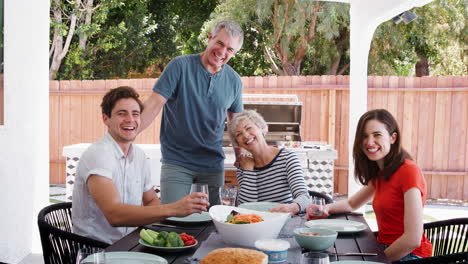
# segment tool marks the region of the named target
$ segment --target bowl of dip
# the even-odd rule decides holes
[[[286,261],[287,259],[287,253],[290,246],[290,243],[287,241],[279,239],[261,239],[256,241],[255,242],[255,247],[259,250],[263,252],[268,255],[268,263],[282,263]]]

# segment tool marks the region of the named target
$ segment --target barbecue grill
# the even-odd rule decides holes
[[[298,99],[297,95],[289,94],[244,94],[243,96],[244,110],[255,110],[263,116],[268,126],[268,132],[265,137],[268,144],[273,145],[277,145],[282,142],[301,141],[300,127],[302,112],[302,104]],[[228,146],[231,144],[227,130],[227,126],[225,126],[225,130],[223,138],[223,146]]]

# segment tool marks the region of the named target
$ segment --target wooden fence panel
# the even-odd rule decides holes
[[[383,108],[388,109],[396,118],[402,130],[403,145],[413,156],[425,173],[428,186],[428,198],[468,199],[468,76],[428,77],[368,76],[368,109]],[[347,194],[348,170],[349,83],[349,76],[269,76],[265,77],[242,77],[243,93],[270,94],[296,94],[303,105],[301,128],[302,141],[327,141],[338,151],[338,158],[335,162],[335,192]],[[139,92],[143,101],[150,95],[156,79],[131,79],[127,80],[59,81],[50,81],[50,149],[51,183],[65,183],[65,158],[61,155],[63,146],[80,143],[97,141],[107,130],[102,121],[100,105],[102,97],[107,90],[122,85],[132,86]],[[159,144],[161,113],[149,127],[137,137],[136,143]]]

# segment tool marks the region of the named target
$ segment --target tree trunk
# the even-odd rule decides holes
[[[331,64],[329,72],[329,75],[336,75],[338,70],[339,65],[341,60],[341,55],[339,54],[332,64]]]
[[[84,25],[90,25],[92,20],[93,11],[94,11],[93,7],[94,5],[93,0],[87,0],[85,6],[85,16]],[[81,31],[83,32],[79,35],[79,48],[80,46],[83,50],[83,52],[86,48],[86,45],[89,34],[85,31]]]
[[[425,76],[429,76],[429,67],[428,58],[424,55],[422,55],[418,54],[419,60],[416,64],[415,67],[416,76],[419,77]]]
[[[63,37],[58,33],[60,29],[54,27],[54,36],[53,45],[55,45],[51,50],[52,52],[51,57],[52,55],[51,64],[49,70],[49,79],[51,80],[55,79],[61,65],[63,59],[66,55],[68,53],[69,47],[77,25],[77,12],[79,12],[79,8],[82,0],[76,0],[76,3],[72,12],[70,16],[70,23],[68,27],[68,31],[67,36],[65,42],[63,41]],[[54,15],[54,19],[56,23],[65,24],[66,22],[62,20],[62,11],[60,7],[61,0],[55,0],[55,6],[53,11]]]

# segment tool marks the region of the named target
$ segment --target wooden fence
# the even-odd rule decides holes
[[[368,109],[386,108],[397,118],[402,131],[403,145],[412,155],[423,170],[428,184],[428,198],[468,199],[468,76],[420,77],[368,76]],[[291,76],[284,77],[271,76],[267,77],[242,77],[244,93],[252,93],[297,94],[303,105],[301,128],[302,139],[306,141],[327,141],[338,151],[338,158],[335,163],[335,192],[347,194],[348,154],[349,86],[349,76]],[[63,146],[96,141],[105,133],[106,129],[103,125],[99,106],[103,95],[108,89],[127,84],[137,89],[144,99],[150,94],[156,79],[132,79],[128,80],[58,81],[50,81],[50,183],[65,183],[65,158],[61,155]],[[137,138],[137,143],[159,143],[159,134],[160,114],[156,121]]]

